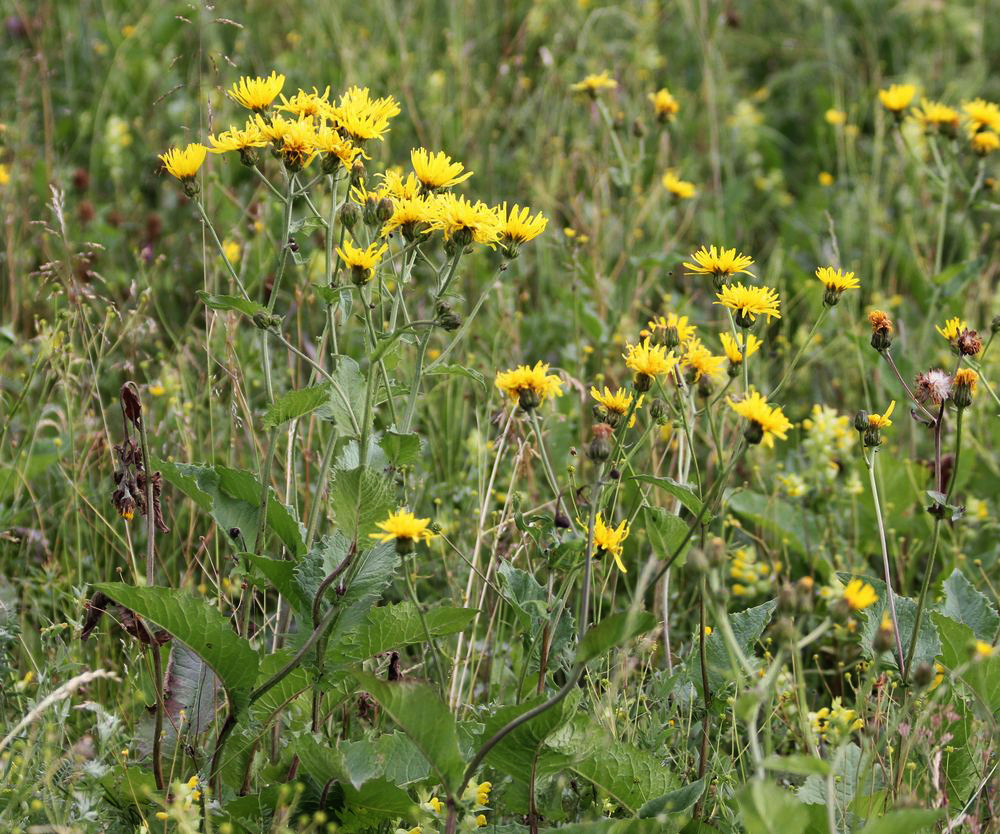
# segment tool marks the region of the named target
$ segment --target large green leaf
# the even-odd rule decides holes
[[[366,672],[360,670],[352,672],[357,683],[375,699],[390,718],[413,742],[427,760],[440,783],[450,790],[455,790],[463,774],[464,762],[458,743],[458,733],[455,719],[433,688],[424,683],[403,681],[391,682],[383,681]]]
[[[852,742],[838,748],[830,764],[834,778],[834,796],[839,810],[843,812],[857,796],[869,795],[880,787],[879,772],[872,767],[871,754],[863,754],[861,748]],[[803,785],[798,789],[797,796],[803,803],[823,805],[827,803],[826,777],[817,773],[808,776]]]
[[[371,609],[356,631],[347,637],[339,649],[345,656],[360,660],[395,649],[422,642],[427,638],[417,608],[410,601]],[[432,637],[442,637],[462,631],[476,615],[476,609],[444,606],[429,609],[425,614],[426,625]]]
[[[366,394],[366,383],[356,361],[348,356],[336,356],[328,384],[330,393],[326,403],[320,410],[320,415],[332,421],[341,436],[357,438],[361,433],[361,424],[364,418],[364,410]]]
[[[1000,618],[986,595],[973,586],[961,571],[956,568],[952,574],[943,584],[945,599],[940,611],[951,619],[969,626],[976,638],[990,642],[997,633]]]
[[[871,821],[861,830],[860,834],[914,834],[927,829],[946,815],[947,809],[903,809],[891,811]]]
[[[608,652],[615,647],[654,628],[656,624],[656,618],[648,612],[640,611],[625,611],[610,615],[588,630],[577,648],[576,659],[577,663],[585,663]]]
[[[342,608],[329,632],[329,644],[334,651],[342,644],[361,626],[370,610],[381,598],[401,562],[393,542],[384,542],[360,553],[352,567],[353,576],[344,594],[335,597],[335,604]]]
[[[645,528],[650,545],[658,559],[665,560],[671,558],[688,534],[689,524],[678,517],[662,508],[656,507],[645,507],[643,514]],[[685,561],[681,559],[676,563],[681,566]]]
[[[639,809],[638,816],[642,819],[653,818],[662,814],[681,813],[694,805],[704,792],[707,781],[703,778],[676,789],[646,803]]]
[[[353,779],[373,772],[393,783],[402,786],[421,781],[427,778],[430,772],[430,767],[426,759],[414,743],[403,733],[394,732],[381,734],[371,739],[365,739],[341,744],[345,765]]]
[[[316,410],[328,402],[331,394],[331,387],[328,383],[290,391],[276,399],[268,408],[263,418],[262,424],[264,428],[272,428],[290,420],[301,417]]]
[[[773,783],[761,781],[754,781],[745,785],[737,795],[737,800],[746,834],[788,834],[805,831],[809,818],[808,809],[790,792]]]
[[[653,485],[675,498],[694,515],[698,514],[702,507],[702,501],[689,486],[680,483],[669,477],[642,474],[635,476],[632,480]],[[703,517],[703,521],[707,521],[711,516],[707,513]]]
[[[249,553],[245,553],[241,556],[253,567],[261,572],[273,588],[280,593],[300,618],[309,623],[312,601],[306,596],[301,587],[295,580],[296,564],[288,560],[274,559]]]
[[[567,722],[577,711],[581,698],[579,691],[574,691],[556,705],[512,731],[490,750],[485,759],[487,764],[519,780],[525,780],[531,769],[533,760],[548,737]],[[545,701],[546,696],[538,696],[520,704],[500,707],[486,720],[481,739],[485,742],[509,722]]]
[[[252,319],[257,312],[267,313],[267,308],[256,302],[236,296],[220,294],[213,295],[198,289],[196,293],[199,299],[209,308],[222,311],[236,311]]]
[[[550,666],[564,665],[567,660],[575,628],[572,613],[566,608],[555,604],[559,612],[557,620],[554,612],[549,610],[549,601],[547,592],[530,573],[511,566],[507,561],[501,561],[498,570],[502,586],[522,627],[527,631],[524,638],[526,644],[533,648],[533,668],[537,668],[541,649],[541,636],[543,629],[549,629],[549,656]]]
[[[1000,655],[994,654],[989,657],[976,657],[974,650],[976,639],[970,627],[963,623],[959,623],[940,613],[933,613],[931,617],[936,625],[942,641],[941,661],[945,667],[952,671],[962,669],[961,680],[975,692],[980,702],[991,714],[1000,708]]]
[[[554,828],[541,829],[539,834],[663,834],[663,824],[656,819],[629,819],[625,820],[606,820],[591,822],[571,824]]]
[[[377,524],[385,520],[395,508],[394,490],[390,481],[372,469],[365,467],[358,467],[353,469],[337,471],[330,489],[330,501],[332,513],[339,530],[348,540],[357,540],[360,546],[365,546],[370,540],[369,535],[377,530]]]
[[[221,681],[235,709],[242,709],[248,702],[248,695],[256,679],[259,657],[247,641],[237,635],[226,617],[204,599],[184,592],[162,587],[138,587],[121,583],[102,583],[95,586],[97,590],[165,630],[186,645],[209,665]]]
[[[741,612],[729,614],[729,620],[737,644],[751,663],[756,663],[754,648],[771,618],[776,604],[773,600]],[[731,656],[726,642],[720,628],[716,628],[706,639],[706,655],[709,684],[712,690],[716,691],[725,687],[734,677],[734,668],[738,668],[740,662]],[[702,686],[701,666],[699,652],[694,650],[688,660],[687,665],[692,682],[700,693]]]
[[[421,451],[421,444],[419,436],[415,433],[399,433],[388,429],[378,438],[378,443],[384,452],[389,462],[394,466],[399,467],[415,463],[419,460]]]
[[[728,496],[728,508],[744,521],[749,522],[770,534],[779,545],[786,546],[802,555],[810,555],[821,540],[821,526],[815,514],[799,505],[794,505],[779,498],[764,495],[748,490],[740,490]]]

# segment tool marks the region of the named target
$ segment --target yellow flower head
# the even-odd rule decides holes
[[[961,368],[955,372],[953,382],[954,387],[952,397],[956,405],[962,408],[966,407],[971,404],[979,379],[978,373],[974,370],[967,368]]]
[[[495,210],[500,224],[500,233],[503,238],[518,245],[528,242],[541,234],[547,226],[548,220],[544,215],[538,213],[531,217],[529,207],[522,208],[516,204],[509,211],[506,202]]]
[[[429,529],[430,519],[418,519],[408,510],[402,508],[390,514],[388,518],[376,525],[384,532],[369,534],[371,538],[381,541],[406,540],[413,542],[420,541],[428,541],[434,538],[436,534]]]
[[[878,601],[878,597],[872,585],[865,583],[859,579],[852,579],[843,590],[842,597],[852,611],[860,611],[872,605]]]
[[[971,139],[971,145],[974,152],[981,156],[986,156],[1000,149],[1000,135],[992,130],[981,130],[973,135]]]
[[[679,361],[672,351],[668,352],[664,345],[652,345],[648,336],[638,345],[626,344],[626,352],[623,357],[626,361],[626,366],[637,374],[652,378],[666,374],[672,371]]]
[[[558,375],[548,373],[550,364],[539,361],[534,366],[520,365],[513,369],[497,373],[495,380],[496,387],[521,405],[522,409],[528,411],[542,404],[550,396],[562,396],[562,382]]]
[[[962,109],[969,123],[970,129],[975,132],[985,129],[1000,133],[1000,107],[995,103],[979,98],[963,103]]]
[[[679,111],[679,103],[673,95],[665,87],[648,95],[648,99],[652,103],[657,119],[662,122],[670,122]]]
[[[358,143],[373,139],[382,139],[389,128],[389,120],[400,113],[400,108],[395,99],[391,97],[372,99],[368,88],[361,88],[354,86],[341,95],[336,107],[328,108],[327,116],[333,120],[348,136]]]
[[[827,123],[836,126],[844,125],[847,120],[847,114],[841,110],[832,108],[825,111],[825,119]]]
[[[766,287],[745,286],[741,283],[725,285],[717,295],[718,301],[714,302],[733,310],[738,325],[747,329],[756,319],[757,315],[765,315],[769,318],[781,318],[779,311],[780,301],[778,294],[774,289]]]
[[[762,341],[752,334],[739,334],[737,338],[728,332],[721,332],[720,337],[726,356],[733,365],[740,364],[744,358],[744,345],[746,349],[745,356],[750,357],[760,348]]]
[[[688,316],[679,316],[673,312],[669,312],[666,317],[660,316],[649,321],[645,330],[641,331],[640,335],[644,338],[655,335],[658,339],[669,347],[684,344],[695,336],[696,327],[689,323]]]
[[[291,113],[298,118],[308,117],[312,118],[326,114],[330,108],[328,100],[330,91],[329,85],[321,95],[314,86],[312,94],[300,89],[290,100],[281,95],[281,105],[279,109]]]
[[[606,410],[608,417],[606,421],[613,426],[617,426],[619,422],[629,410],[634,399],[633,395],[622,388],[618,388],[614,393],[606,386],[601,390],[592,385],[590,392],[592,398]],[[628,428],[632,428],[637,420],[634,413],[629,421]],[[635,410],[641,408],[644,396],[640,394]]]
[[[966,322],[957,317],[953,317],[945,322],[944,328],[934,326],[938,333],[950,342],[955,342],[960,334],[966,329]]]
[[[627,522],[623,519],[615,529],[606,525],[599,511],[595,519],[593,543],[598,549],[613,556],[617,566],[622,573],[628,573],[621,559],[623,544],[630,532]]]
[[[694,183],[680,179],[677,175],[676,169],[669,169],[662,178],[661,182],[665,189],[678,199],[690,199],[696,196],[697,190]]]
[[[690,273],[711,275],[727,280],[732,276],[739,273],[753,275],[746,268],[754,264],[752,257],[738,253],[735,248],[727,249],[713,245],[707,248],[703,246],[691,256],[693,262],[684,262],[684,266]]]
[[[773,437],[783,440],[787,439],[787,432],[793,425],[785,416],[780,407],[769,405],[764,397],[757,391],[752,390],[737,402],[727,397],[727,402],[732,409],[750,423],[750,427],[744,434],[750,444],[761,443],[768,447],[773,447]]]
[[[314,121],[310,118],[303,118],[296,121],[287,122],[280,138],[280,149],[282,158],[286,167],[291,171],[298,171],[307,166],[317,152],[317,139]]]
[[[427,190],[431,191],[456,185],[470,178],[473,172],[464,170],[463,164],[459,162],[452,162],[451,157],[442,152],[432,153],[423,148],[411,150],[410,159],[416,176]]]
[[[216,154],[265,146],[268,140],[254,121],[248,121],[244,129],[233,127],[217,136],[209,135],[209,141],[212,146],[209,151]]]
[[[422,191],[421,184],[415,174],[411,172],[404,178],[399,170],[391,169],[381,175],[383,182],[383,188],[386,194],[396,199],[411,199],[421,196]]]
[[[893,400],[890,405],[882,415],[875,413],[868,415],[868,427],[876,429],[889,428],[893,424],[890,418],[895,406],[895,401]]]
[[[616,81],[611,77],[609,71],[604,71],[598,74],[590,74],[580,81],[572,85],[570,89],[574,92],[584,92],[594,97],[603,90],[616,89],[618,85]]]
[[[387,236],[398,228],[402,228],[404,236],[410,241],[414,240],[418,231],[429,231],[429,229],[420,229],[432,221],[435,216],[435,208],[430,199],[419,197],[393,199],[393,215],[382,225],[381,236]]]
[[[204,161],[207,153],[207,148],[198,142],[187,145],[184,149],[172,148],[159,156],[168,172],[176,178],[183,181],[193,180]]]
[[[446,240],[454,238],[462,246],[475,242],[492,246],[499,239],[501,230],[500,221],[493,209],[480,201],[473,204],[464,197],[449,192],[439,196],[432,204],[435,212],[430,229],[442,231]]]
[[[931,101],[924,98],[919,106],[914,109],[914,115],[923,128],[930,131],[942,130],[953,131],[957,129],[959,124],[959,112],[953,108],[938,102]]]
[[[996,652],[996,647],[989,643],[982,640],[976,640],[974,650],[975,658],[982,659],[992,657]]]
[[[692,371],[694,382],[698,381],[704,377],[714,377],[720,374],[725,357],[715,355],[695,337],[686,343],[685,350],[680,358],[681,366]]]
[[[283,86],[285,79],[285,75],[277,75],[273,70],[271,76],[264,78],[258,77],[254,78],[242,77],[232,88],[228,93],[230,97],[247,109],[259,112],[267,109],[279,94]]]
[[[881,103],[886,109],[895,114],[899,114],[909,106],[916,94],[916,89],[915,85],[909,84],[893,84],[887,89],[879,91],[878,96]]]
[[[853,272],[844,273],[842,270],[831,267],[821,267],[816,270],[816,276],[824,285],[829,290],[841,293],[849,289],[859,289],[860,283]]]
[[[364,283],[372,278],[372,271],[388,248],[386,244],[379,245],[374,243],[363,249],[356,247],[349,241],[345,240],[342,247],[336,249],[337,254],[345,264],[351,268],[355,276],[355,283],[359,284]]]
[[[255,124],[263,137],[268,141],[273,143],[280,148],[280,144],[284,135],[292,125],[292,121],[285,118],[278,113],[274,113],[267,120],[258,115],[254,117]]]
[[[362,153],[361,149],[355,146],[352,141],[343,137],[335,128],[328,124],[322,124],[316,131],[314,137],[314,147],[317,152],[322,153],[328,158],[332,158],[345,168],[350,168],[358,156]],[[325,164],[324,171],[330,170]]]

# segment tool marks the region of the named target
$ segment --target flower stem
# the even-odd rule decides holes
[[[773,399],[791,376],[803,354],[808,347],[820,326],[825,319],[828,313],[830,308],[824,305],[821,312],[814,323],[802,345],[799,348],[778,384],[771,391],[768,396],[769,399]]]

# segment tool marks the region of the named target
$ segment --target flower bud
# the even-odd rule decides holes
[[[608,423],[601,423],[594,426],[592,430],[593,436],[587,451],[588,457],[593,461],[605,461],[610,457],[611,451],[611,445],[610,440],[613,433],[613,429]]]
[[[363,208],[362,215],[365,224],[371,227],[375,227],[379,225],[379,221],[377,215],[377,201],[373,196],[369,196],[366,200]]]
[[[354,163],[351,170],[350,185],[351,188],[356,188],[362,185],[366,173],[364,164],[359,157]]]
[[[697,387],[697,391],[700,396],[707,399],[711,396],[714,390],[714,385],[711,377],[707,375],[703,375],[698,381]]]
[[[649,391],[652,386],[653,378],[647,374],[639,372],[637,372],[634,377],[634,385],[636,390],[640,393],[645,393]]]
[[[866,432],[868,426],[868,421],[869,413],[864,410],[859,410],[856,414],[854,420],[854,429],[860,433]]]
[[[708,542],[705,551],[707,557],[710,565],[715,568],[721,568],[726,564],[727,558],[727,550],[725,542],[721,537],[713,536]]]
[[[444,302],[439,302],[436,307],[436,315],[435,322],[436,326],[450,332],[458,329],[461,325],[462,321],[460,316],[454,312],[450,306]]]
[[[247,167],[256,167],[259,162],[259,154],[256,148],[250,147],[244,147],[239,149],[239,153],[242,164]]]
[[[775,638],[784,643],[793,643],[798,640],[799,634],[795,622],[790,616],[782,616],[776,621],[772,627],[772,632]]]
[[[540,405],[541,399],[539,393],[529,386],[518,390],[518,399],[520,408],[525,412],[529,412],[536,408]]]
[[[322,158],[321,170],[323,174],[328,176],[334,174],[340,166],[341,161],[335,154],[327,153]]]
[[[913,674],[913,680],[916,686],[922,688],[926,688],[934,680],[934,669],[932,665],[926,661],[922,661],[914,667]]]
[[[660,398],[655,398],[650,405],[650,413],[652,417],[658,424],[662,424],[665,419],[667,411],[666,403]]]
[[[1000,333],[1000,315],[996,315],[991,321],[991,333],[994,334]]]
[[[394,210],[394,203],[390,197],[382,197],[377,203],[375,212],[377,220],[381,223],[385,223],[392,217]]]
[[[795,587],[784,582],[779,588],[776,599],[778,611],[783,614],[793,614],[797,611],[798,605],[798,595]]]
[[[283,320],[280,315],[270,313],[265,310],[259,310],[253,314],[252,320],[257,327],[263,330],[275,330],[279,328]]]
[[[894,645],[894,630],[891,621],[884,617],[874,636],[872,645],[873,649],[876,653],[883,653],[891,650]]]
[[[361,217],[362,210],[360,206],[352,200],[346,200],[339,211],[339,218],[342,225],[348,229],[353,229]]]
[[[871,341],[872,347],[881,353],[886,350],[891,346],[892,340],[891,330],[884,328],[873,329]]]
[[[467,227],[461,227],[455,231],[452,237],[456,245],[459,249],[463,249],[468,246],[473,242],[473,231]]]
[[[687,555],[687,563],[690,568],[697,573],[707,573],[710,568],[709,562],[704,552],[699,548],[692,548]]]

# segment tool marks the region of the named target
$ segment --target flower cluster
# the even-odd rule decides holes
[[[958,136],[963,126],[972,152],[980,156],[986,156],[1000,149],[1000,105],[979,97],[961,103],[961,111],[944,103],[923,98],[918,105],[913,105],[918,89],[914,84],[893,84],[878,93],[880,104],[898,120],[902,120],[911,106],[910,115],[926,134],[941,134],[953,138]]]

